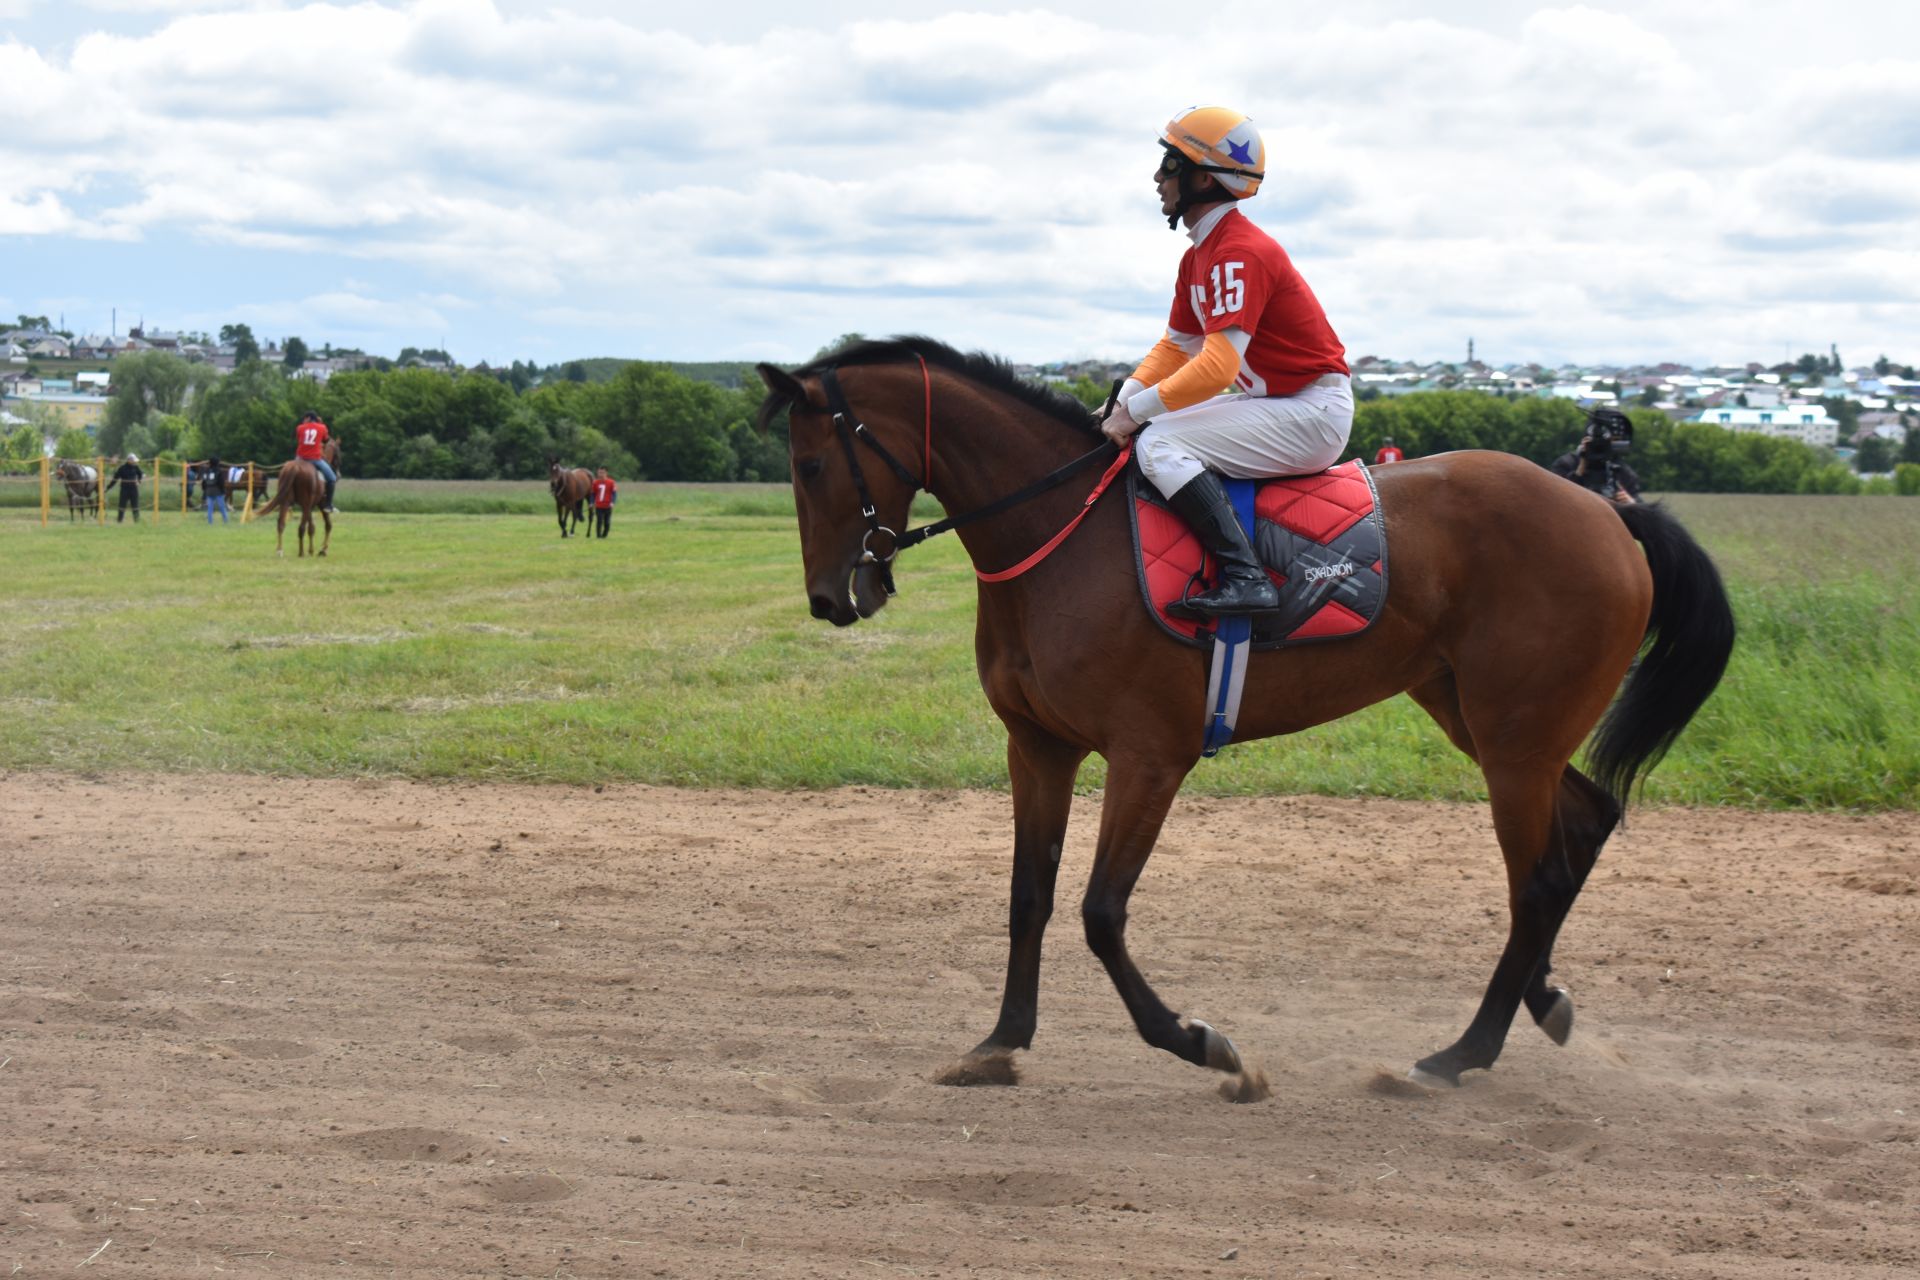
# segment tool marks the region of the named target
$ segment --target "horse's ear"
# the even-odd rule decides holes
[[[805,388],[794,376],[774,365],[762,362],[756,365],[756,370],[772,395],[783,401],[794,403],[804,403],[806,398]]]

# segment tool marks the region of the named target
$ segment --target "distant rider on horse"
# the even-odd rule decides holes
[[[1313,473],[1333,465],[1345,449],[1352,428],[1353,400],[1344,350],[1313,293],[1278,243],[1240,212],[1236,203],[1255,194],[1265,173],[1264,145],[1250,119],[1223,107],[1195,107],[1176,115],[1159,134],[1164,157],[1154,176],[1169,229],[1184,223],[1193,246],[1182,257],[1166,333],[1128,379],[1102,430],[1118,444],[1139,431],[1136,455],[1141,471],[1189,523],[1221,566],[1219,586],[1168,607],[1168,613],[1194,619],[1277,610],[1279,596],[1235,515],[1220,477],[1252,478]]]
[[[329,437],[329,429],[316,413],[310,411],[304,414],[296,430],[296,457],[312,464],[325,481],[325,498],[322,509],[330,513],[334,511],[334,495],[338,477],[332,466],[325,460],[324,450]]]

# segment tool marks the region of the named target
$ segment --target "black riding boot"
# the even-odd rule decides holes
[[[1200,622],[1217,616],[1241,616],[1278,611],[1280,604],[1279,594],[1256,555],[1236,515],[1219,476],[1205,470],[1170,497],[1170,504],[1194,529],[1206,550],[1216,558],[1220,566],[1219,583],[1214,589],[1167,605],[1165,611],[1171,616]]]

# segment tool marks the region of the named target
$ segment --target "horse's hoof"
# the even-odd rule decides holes
[[[1237,1104],[1250,1104],[1266,1100],[1272,1096],[1272,1089],[1265,1073],[1256,1067],[1231,1075],[1219,1085],[1219,1094],[1226,1101]]]
[[[938,1085],[953,1087],[971,1087],[990,1086],[1009,1087],[1017,1085],[1019,1077],[1012,1054],[1005,1051],[982,1054],[977,1052],[970,1054],[951,1067],[933,1077],[933,1082]]]
[[[1408,1073],[1407,1080],[1428,1089],[1439,1090],[1449,1090],[1458,1088],[1459,1083],[1457,1077],[1449,1078],[1429,1072],[1419,1065],[1415,1065]]]
[[[1537,1021],[1539,1026],[1557,1045],[1563,1046],[1568,1043],[1573,1025],[1574,1017],[1573,1003],[1565,988],[1554,988],[1553,1001],[1547,1013]]]
[[[1205,1054],[1204,1065],[1212,1069],[1234,1075],[1242,1071],[1242,1061],[1237,1050],[1229,1039],[1207,1023],[1198,1019],[1189,1019],[1186,1024],[1189,1030],[1197,1029],[1202,1033]]]

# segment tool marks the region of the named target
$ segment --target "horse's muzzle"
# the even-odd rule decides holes
[[[859,565],[823,586],[816,580],[809,592],[810,611],[814,618],[829,621],[837,627],[844,627],[874,615],[885,603],[887,598],[878,568],[872,564]]]

